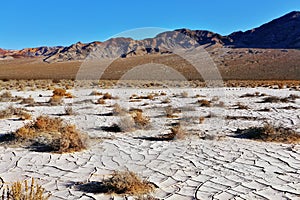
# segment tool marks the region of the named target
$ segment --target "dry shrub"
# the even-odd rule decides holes
[[[44,195],[45,193],[45,189],[37,183],[35,185],[35,180],[36,179],[32,178],[30,183],[26,180],[22,182],[15,182],[9,187],[3,189],[2,200],[8,199],[17,200],[45,200],[49,199],[50,195],[51,194]]]
[[[76,113],[72,110],[74,109],[70,106],[68,106],[64,108],[65,112],[65,115],[73,115]]]
[[[265,96],[265,94],[261,94],[260,92],[255,92],[254,94],[248,93],[241,95],[240,98],[252,97],[256,97]]]
[[[106,93],[102,95],[104,96],[101,98],[106,99],[112,99],[112,95],[110,93]]]
[[[223,101],[219,101],[219,102],[214,104],[215,107],[225,107],[225,103]]]
[[[175,125],[170,128],[171,133],[163,134],[157,136],[151,137],[140,137],[140,139],[143,139],[153,141],[170,141],[178,139],[184,139],[186,136],[186,132],[182,129],[180,125]]]
[[[166,98],[160,102],[163,104],[166,104],[171,102],[172,101],[168,98]]]
[[[291,94],[287,97],[291,100],[295,100],[300,98],[300,96],[295,94]]]
[[[4,92],[0,95],[0,102],[4,102],[11,101],[11,100],[13,97],[11,93],[12,92],[6,91]]]
[[[104,94],[101,92],[99,92],[95,90],[91,92],[90,96],[99,96]]]
[[[154,188],[153,184],[138,177],[136,173],[129,171],[119,172],[117,171],[112,174],[110,178],[103,181],[103,186],[107,188],[109,194],[110,193],[122,194],[137,195],[146,194],[151,192],[155,189]]]
[[[184,139],[186,137],[186,133],[182,128],[180,125],[176,126],[171,127],[170,131],[171,130],[170,136],[173,138],[171,139]]]
[[[62,96],[58,96],[54,95],[56,96],[52,96],[48,102],[51,106],[55,106],[62,105],[63,101],[63,97]]]
[[[122,117],[119,120],[118,124],[119,130],[120,128],[123,132],[127,132],[132,131],[135,129],[135,123],[132,117],[130,116],[132,115],[126,115]]]
[[[285,103],[292,102],[289,97],[282,98],[274,96],[268,96],[270,97],[265,97],[262,102],[263,103]]]
[[[19,129],[13,134],[17,141],[24,142],[29,142],[33,144],[37,145],[37,148],[45,148],[49,151],[52,151],[60,153],[69,152],[79,151],[85,149],[86,147],[87,136],[79,132],[74,125],[65,125],[62,120],[63,119],[57,118],[51,118],[47,116],[41,116],[36,119],[36,121],[31,123],[27,124]]]
[[[9,118],[15,116],[19,117],[20,119],[25,120],[31,119],[31,114],[27,112],[27,110],[20,108],[14,108],[13,106],[9,106],[9,107],[5,109],[0,111],[0,119]]]
[[[198,102],[199,103],[201,107],[211,107],[211,102],[205,99],[202,99],[198,100]]]
[[[113,106],[113,112],[112,110],[113,114],[113,115],[117,116],[118,115],[125,115],[126,114],[126,110],[119,105],[120,104],[115,103]]]
[[[53,91],[53,97],[58,96],[60,97],[73,98],[73,95],[72,94],[67,92],[65,89],[61,88],[55,88]]]
[[[17,101],[22,100],[22,97],[14,96],[12,95],[10,91],[7,91],[3,92],[0,96],[0,102],[13,102]]]
[[[31,106],[33,106],[35,103],[34,97],[33,99],[30,95],[28,98],[26,98],[22,99],[21,104],[27,104]]]
[[[138,128],[142,128],[147,126],[148,125],[149,125],[150,120],[149,118],[144,116],[143,113],[144,112],[140,109],[131,109],[130,112],[130,114],[134,121],[136,127]]]
[[[240,102],[238,102],[235,106],[237,107],[234,109],[246,109],[246,110],[250,108],[248,106],[243,104]]]
[[[295,132],[294,130],[287,128],[280,127],[276,127],[268,123],[267,123],[262,127],[252,127],[243,130],[239,129],[235,132],[238,134],[237,137],[262,141],[267,142],[275,142],[292,144],[300,142],[300,134]]]
[[[185,91],[184,90],[181,94],[182,99],[183,98],[186,98],[190,95]]]
[[[214,96],[211,101],[216,102],[217,100],[218,102],[220,98],[218,96]]]
[[[106,103],[105,100],[106,99],[100,98],[99,98],[96,103],[97,104],[101,104],[102,105]]]
[[[134,94],[134,95],[131,96],[130,99],[145,99],[154,100],[155,96],[154,94],[149,94],[145,96],[138,96]]]
[[[170,106],[169,106],[165,108],[166,117],[169,118],[177,118],[178,116],[174,114],[178,114],[181,113],[181,110],[174,108]]]
[[[200,117],[199,118],[199,123],[202,124],[204,123],[205,119],[206,118],[202,116]]]
[[[126,115],[126,111],[121,110],[120,112],[122,116],[119,121],[118,123],[118,127],[123,131],[125,132],[132,131],[136,129],[148,128],[150,125],[150,120],[149,118],[144,116],[143,113],[144,112],[140,109],[130,109],[129,114]]]

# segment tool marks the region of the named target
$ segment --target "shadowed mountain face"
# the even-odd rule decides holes
[[[295,49],[300,48],[300,12],[294,11],[284,16],[274,20],[259,27],[245,32],[235,32],[227,36],[223,36],[219,34],[208,31],[198,30],[180,29],[173,31],[164,32],[159,34],[155,37],[142,40],[134,40],[130,38],[113,38],[104,42],[93,42],[85,44],[79,42],[67,47],[47,47],[27,48],[20,50],[6,50],[0,49],[0,60],[11,59],[22,57],[43,57],[43,61],[49,63],[82,60],[86,59],[88,56],[100,58],[111,58],[122,57],[120,58],[151,54],[170,54],[172,49],[179,47],[188,48],[192,46],[204,45],[205,48],[211,47],[216,48],[230,47],[233,48],[259,48],[282,49]]]
[[[284,16],[274,20],[259,27],[245,32],[236,32],[229,35],[228,37],[232,39],[232,46],[236,48],[296,48],[300,48],[300,12],[294,11]]]

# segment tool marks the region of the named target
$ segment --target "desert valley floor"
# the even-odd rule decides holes
[[[27,103],[18,101],[0,102],[0,110],[4,110],[11,106],[25,109],[31,114],[33,119],[41,115],[61,118],[67,123],[73,124],[82,132],[88,134],[89,140],[87,149],[83,151],[63,154],[39,151],[20,145],[10,145],[2,142],[0,146],[0,188],[15,181],[33,178],[51,194],[51,199],[136,199],[129,195],[106,194],[97,192],[85,191],[80,185],[102,181],[115,171],[132,171],[156,186],[150,195],[156,198],[169,200],[216,199],[222,200],[229,199],[300,199],[300,145],[247,139],[237,134],[251,127],[262,127],[266,123],[300,132],[300,89],[286,88],[281,89],[260,87],[255,88],[239,87],[226,87],[222,88],[181,88],[99,89],[69,89],[74,98],[63,98],[63,104],[46,105],[52,95],[52,90],[19,91],[10,89],[12,97],[33,98],[34,102]],[[0,134],[4,136],[17,130],[32,120],[21,120],[15,116],[0,119]],[[143,127],[131,127],[129,110],[139,109],[149,123]],[[180,126],[181,137],[170,139],[166,138],[174,126]],[[112,95],[107,98],[98,99],[107,93]],[[66,114],[67,108],[72,109],[72,113]],[[116,113],[116,106],[121,111]]]

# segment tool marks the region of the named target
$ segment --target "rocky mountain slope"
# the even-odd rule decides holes
[[[242,47],[245,48],[300,48],[300,12],[294,11],[284,16],[274,20],[259,27],[245,32],[236,32],[229,35],[228,37],[232,39],[232,43],[233,47],[238,48]]]
[[[160,33],[155,37],[142,40],[134,40],[130,38],[113,38],[104,42],[93,42],[86,44],[79,42],[67,47],[56,46],[58,47],[47,47],[27,48],[20,50],[6,50],[0,49],[0,59],[10,59],[22,57],[42,57],[44,62],[52,63],[53,62],[61,62],[79,60],[83,60],[89,57],[108,58],[123,57],[121,58],[150,54],[168,54],[173,53],[169,50],[178,47],[184,47],[184,48],[197,45],[204,45],[205,48],[209,47],[220,48],[228,47],[233,48],[259,48],[282,49],[295,49],[300,48],[300,12],[294,11],[254,29],[243,32],[235,32],[227,36],[223,36],[219,34],[208,31],[198,30],[181,29]]]

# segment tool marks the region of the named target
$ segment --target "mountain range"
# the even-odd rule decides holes
[[[179,29],[172,31],[163,32],[154,37],[141,40],[136,40],[129,38],[113,38],[103,42],[99,42],[83,43],[79,42],[66,47],[61,46],[47,47],[26,48],[21,50],[10,50],[0,49],[0,66],[7,66],[24,59],[28,62],[33,62],[29,59],[35,59],[42,63],[54,64],[53,63],[81,62],[97,51],[97,57],[104,58],[122,58],[126,64],[126,58],[131,58],[142,59],[138,56],[146,56],[150,55],[161,56],[162,60],[164,56],[173,54],[170,50],[176,45],[184,48],[197,45],[203,46],[209,53],[217,65],[221,68],[227,67],[227,73],[231,73],[230,67],[242,66],[234,71],[240,71],[245,66],[254,68],[259,65],[259,68],[264,67],[268,69],[273,67],[278,68],[284,66],[289,67],[289,71],[297,71],[291,78],[288,74],[286,78],[299,79],[300,51],[300,17],[300,11],[293,11],[279,18],[273,20],[256,28],[244,32],[240,31],[229,34],[224,36],[220,34],[205,30],[199,30]],[[226,70],[222,71],[226,74]],[[231,74],[230,77],[235,77]],[[267,78],[267,76],[262,77]]]

